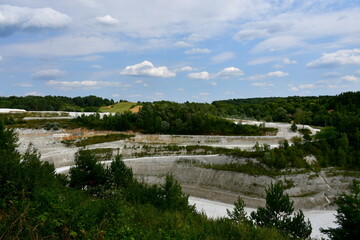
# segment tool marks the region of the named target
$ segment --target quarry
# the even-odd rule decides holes
[[[350,174],[344,174],[332,168],[326,168],[319,171],[284,171],[284,174],[274,177],[262,175],[253,175],[241,172],[210,169],[202,166],[209,164],[215,165],[230,164],[244,164],[249,161],[256,161],[256,159],[235,157],[222,154],[214,154],[205,148],[237,149],[249,151],[254,151],[254,145],[260,146],[267,145],[271,148],[276,148],[287,139],[291,146],[293,137],[301,137],[299,132],[291,131],[291,124],[287,123],[263,122],[242,120],[235,123],[240,124],[264,125],[278,129],[276,135],[266,136],[237,136],[144,134],[133,132],[121,132],[131,137],[120,140],[87,145],[86,149],[102,153],[100,160],[104,165],[109,165],[115,155],[120,155],[127,166],[131,167],[135,177],[140,181],[150,184],[163,184],[167,175],[171,174],[181,184],[183,192],[189,195],[189,203],[195,205],[198,211],[203,211],[209,218],[227,217],[226,209],[231,210],[235,201],[240,195],[246,205],[245,209],[248,214],[258,207],[265,206],[265,190],[271,182],[282,181],[285,185],[285,191],[294,203],[295,209],[302,209],[313,226],[312,238],[319,238],[326,237],[320,233],[320,227],[334,227],[336,207],[333,203],[336,196],[348,187],[354,177]],[[41,156],[41,160],[54,164],[57,173],[67,174],[69,170],[74,164],[74,157],[76,152],[84,147],[67,144],[72,141],[78,141],[96,136],[102,136],[120,133],[115,131],[103,131],[78,128],[74,129],[61,128],[55,129],[33,128],[17,128],[16,131],[19,138],[18,149],[22,154],[30,147],[37,149]],[[78,117],[81,113],[69,112],[32,112],[30,117],[23,118],[27,121],[63,119],[70,119]],[[320,129],[305,125],[300,125],[296,127],[308,129],[311,134],[315,134]],[[307,156],[306,160],[311,163],[317,160],[313,156]],[[190,152],[186,151],[188,145],[196,150]],[[11,113],[25,113],[12,108]]]
[[[199,167],[199,164],[213,164],[240,163],[250,160],[221,155],[200,153],[189,155],[183,151],[175,151],[161,150],[163,146],[169,145],[178,146],[186,146],[193,145],[251,150],[255,144],[267,144],[271,147],[277,147],[280,141],[289,140],[299,133],[290,131],[290,124],[282,123],[266,123],[267,126],[275,127],[279,129],[278,133],[274,136],[207,136],[146,134],[134,133],[132,138],[111,142],[106,142],[87,146],[87,149],[102,149],[111,152],[112,156],[120,154],[126,164],[132,168],[135,175],[140,180],[150,184],[162,184],[167,174],[172,174],[178,182],[182,185],[183,191],[191,196],[204,198],[231,204],[236,200],[239,195],[243,198],[247,206],[252,207],[265,206],[265,188],[272,182],[281,180],[287,184],[286,192],[293,200],[296,208],[305,209],[334,209],[332,202],[335,196],[349,185],[353,177],[335,174],[333,169],[324,169],[319,172],[308,171],[303,173],[285,174],[277,177],[261,176],[255,176],[239,172],[223,171]],[[74,163],[74,155],[80,148],[75,146],[69,147],[64,144],[64,140],[73,139],[81,139],[93,136],[114,133],[110,131],[100,131],[80,129],[61,129],[57,130],[31,129],[17,129],[19,137],[19,152],[25,152],[30,143],[40,152],[42,160],[53,163],[58,172],[66,173]],[[308,126],[303,126],[313,133],[319,130]],[[101,159],[106,164],[112,159]],[[259,122],[248,122],[252,124],[259,124]]]

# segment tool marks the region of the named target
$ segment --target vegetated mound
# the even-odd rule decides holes
[[[127,111],[132,111],[130,112],[136,113],[140,110],[142,106],[138,105],[136,106],[135,107],[136,103],[130,102],[120,102],[113,105],[105,106],[100,108],[99,111],[102,112],[119,113],[123,113]]]

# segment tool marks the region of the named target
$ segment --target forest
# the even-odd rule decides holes
[[[114,104],[115,101],[95,96],[79,97],[73,97],[75,98],[60,96],[28,96],[22,97],[12,96],[10,97],[0,97],[0,108],[24,109],[28,111],[65,111],[96,112],[101,106],[105,106],[109,105]]]
[[[218,116],[213,115],[206,107],[206,105],[192,104],[182,104],[171,102],[161,101],[163,102],[144,103],[139,113],[135,114],[127,112],[113,116],[105,116],[102,120],[99,115],[77,117],[74,122],[81,126],[97,129],[115,130],[122,131],[131,130],[146,133],[177,134],[204,135],[257,135],[276,134],[276,129],[248,125],[236,124],[231,121]]]

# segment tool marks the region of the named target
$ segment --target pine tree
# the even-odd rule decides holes
[[[75,166],[70,169],[70,186],[79,189],[85,189],[93,191],[99,186],[103,184],[107,181],[107,176],[106,171],[103,165],[97,161],[96,155],[92,152],[88,150],[81,149],[76,153],[75,158]]]
[[[270,187],[266,191],[266,204],[265,208],[259,207],[257,211],[251,213],[251,219],[254,221],[255,225],[260,226],[272,228],[272,227],[276,228],[284,234],[296,239],[307,239],[310,235],[312,230],[311,225],[309,221],[305,222],[303,213],[300,209],[295,215],[294,212],[293,201],[290,201],[289,196],[283,193],[284,192],[284,188],[281,182],[276,182],[275,184],[271,183]]]
[[[17,145],[18,137],[13,129],[6,129],[2,120],[0,120],[0,199],[4,200],[6,198],[10,197],[11,194],[14,194],[19,187],[21,170],[20,167],[20,160],[21,160],[19,152],[16,149]]]
[[[110,184],[114,185],[117,187],[127,188],[128,187],[132,184],[134,180],[133,177],[133,173],[131,168],[127,167],[123,161],[122,161],[120,156],[118,155],[112,163],[109,169],[110,173],[110,179],[111,183]]]
[[[359,230],[360,222],[360,185],[358,181],[353,180],[352,184],[351,184],[349,193],[342,193],[335,201],[338,207],[337,212],[336,219],[336,223],[340,226],[337,228],[321,229],[321,233],[322,232],[326,234],[333,240],[348,239],[360,239],[360,228]]]
[[[234,208],[233,211],[231,211],[227,209],[227,214],[231,220],[237,223],[243,222],[244,223],[250,223],[250,221],[247,216],[247,214],[244,209],[245,208],[245,204],[242,198],[239,196],[237,200],[234,204]]]

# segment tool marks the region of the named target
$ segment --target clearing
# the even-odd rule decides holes
[[[126,111],[130,111],[134,113],[137,113],[141,108],[141,106],[140,105],[134,106],[138,103],[128,102],[120,102],[113,105],[102,107],[98,110],[101,112],[118,113],[123,113]]]

